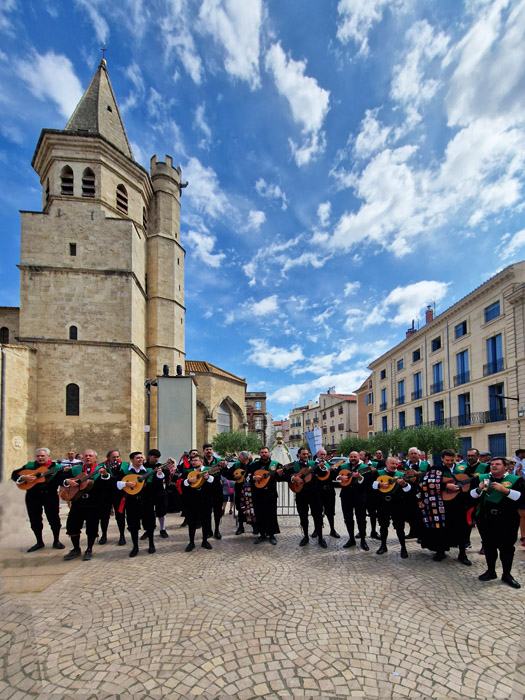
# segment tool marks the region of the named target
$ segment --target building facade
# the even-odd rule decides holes
[[[270,438],[271,429],[269,431],[266,408],[266,392],[247,392],[245,398],[245,404],[248,432],[257,434],[260,439],[262,444],[266,445]]]
[[[7,479],[11,470],[31,458],[35,447],[48,446],[56,458],[64,457],[68,449],[94,448],[102,456],[108,449],[144,449],[147,418],[146,385],[153,386],[157,376],[185,367],[184,249],[180,241],[180,198],[184,186],[179,169],[168,155],[163,162],[152,156],[149,172],[134,159],[109,78],[106,63],[103,59],[64,130],[43,129],[31,164],[39,176],[42,190],[42,210],[21,212],[20,307],[0,307],[1,370],[0,375],[0,475]],[[196,434],[201,445],[226,426],[245,429],[245,380],[210,365],[196,369],[199,426]],[[152,390],[148,440],[150,447],[158,447],[156,395]]]
[[[460,429],[464,453],[470,446],[499,455],[509,454],[523,443],[521,428],[525,410],[525,261],[506,268],[435,318],[429,307],[425,326],[419,330],[409,329],[406,339],[370,364],[371,375],[363,395],[372,397],[366,412],[367,433],[421,425],[450,426]]]

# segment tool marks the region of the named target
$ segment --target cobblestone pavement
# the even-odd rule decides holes
[[[0,626],[1,671],[0,696],[1,700],[24,698],[140,698],[299,697],[522,698],[525,686],[524,637],[525,588],[516,592],[498,581],[482,584],[476,578],[485,569],[477,535],[473,538],[472,567],[461,566],[452,555],[439,565],[412,540],[408,545],[410,559],[401,560],[397,542],[390,537],[388,555],[376,556],[377,542],[370,540],[371,552],[341,549],[345,539],[328,538],[327,551],[312,542],[299,549],[300,534],[297,517],[282,518],[278,545],[254,545],[251,535],[234,536],[234,517],[226,515],[222,523],[223,540],[213,541],[213,552],[199,547],[186,554],[187,533],[178,514],[168,515],[169,540],[156,537],[157,554],[148,555],[145,541],[137,558],[128,559],[129,546],[118,548],[114,524],[107,545],[95,545],[93,561],[62,562],[62,553],[50,548],[51,538],[46,526],[46,548],[31,554],[24,552],[34,541],[25,516],[23,496],[6,483],[0,487],[2,501],[0,560],[2,579]],[[525,550],[518,553],[513,573],[525,584]],[[337,530],[344,532],[342,517],[338,515]],[[68,510],[61,508],[63,522]]]

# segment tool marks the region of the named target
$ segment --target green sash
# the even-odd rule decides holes
[[[493,504],[498,504],[503,498],[507,497],[507,495],[497,490],[489,488],[489,491],[482,494],[482,497],[485,502]],[[511,474],[507,474],[500,483],[506,488],[511,489],[516,482],[520,477],[517,475]],[[491,484],[493,480],[491,476],[489,476],[489,481]],[[484,479],[480,479],[480,484],[482,480]]]

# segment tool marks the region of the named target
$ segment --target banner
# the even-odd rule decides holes
[[[317,453],[317,451],[323,447],[322,434],[321,428],[317,425],[313,431],[309,431],[305,433],[306,439],[311,452],[314,457]]]

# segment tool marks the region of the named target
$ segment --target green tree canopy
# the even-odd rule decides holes
[[[373,455],[376,450],[382,450],[385,456],[390,454],[396,455],[400,452],[406,455],[411,447],[415,447],[426,452],[427,456],[440,453],[445,448],[459,450],[461,444],[458,430],[440,426],[420,426],[394,430],[385,433],[379,432],[370,438],[349,437],[342,440],[339,444],[338,450],[340,454],[347,455],[352,451],[366,450]]]
[[[222,456],[227,456],[235,452],[243,451],[247,451],[253,454],[257,454],[263,445],[257,434],[253,433],[246,433],[242,431],[230,431],[217,434],[212,440],[212,445],[215,452]]]

